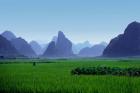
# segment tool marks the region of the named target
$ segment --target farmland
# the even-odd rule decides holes
[[[0,93],[140,93],[140,77],[119,76],[107,75],[73,75],[71,74],[71,70],[76,68],[79,67],[87,67],[106,66],[111,67],[130,68],[140,68],[140,60],[133,60],[135,59],[129,60],[122,60],[116,59],[118,60],[111,59],[113,60],[93,59],[72,59],[46,60],[35,59],[37,60],[22,59],[24,60],[1,60],[0,63]],[[34,67],[32,62],[36,62],[36,64]]]

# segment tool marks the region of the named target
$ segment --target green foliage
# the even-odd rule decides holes
[[[127,68],[139,68],[140,66],[140,61],[123,62],[118,62],[118,60],[103,60],[85,59],[81,59],[61,60],[27,60],[23,59],[25,60],[6,60],[2,62],[4,64],[0,64],[0,93],[140,93],[140,77],[131,77],[123,76],[103,75],[93,75],[95,76],[89,75],[71,75],[70,72],[73,69],[78,67],[82,68],[91,67],[98,67],[99,65],[103,65],[112,68],[112,67]],[[38,62],[36,66],[33,66],[33,62]]]
[[[102,66],[98,66],[96,67],[85,67],[73,69],[71,72],[72,74],[81,75],[110,75],[125,76],[140,76],[140,68],[126,68],[112,67]]]

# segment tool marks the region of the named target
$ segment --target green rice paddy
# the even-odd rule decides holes
[[[67,59],[53,60],[31,60],[25,59],[23,60],[1,60],[0,63],[0,93],[140,93],[140,77],[119,76],[107,75],[73,75],[71,74],[71,70],[78,67],[90,67],[95,66],[93,67],[99,66],[103,66],[116,67],[127,68],[131,67],[140,68],[140,60],[106,60],[85,59],[73,59],[65,60]],[[35,66],[34,67],[32,62],[37,62]]]

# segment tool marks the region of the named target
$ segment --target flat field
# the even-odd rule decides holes
[[[105,75],[72,75],[70,70],[80,67],[106,66],[113,67],[127,68],[131,67],[140,68],[140,60],[116,60],[90,59],[69,59],[49,60],[32,60],[25,59],[21,60],[1,60],[0,63],[0,93],[140,93],[140,77],[119,76]],[[37,62],[35,66],[34,67],[32,62]]]

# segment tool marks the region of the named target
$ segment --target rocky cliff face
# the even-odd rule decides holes
[[[103,56],[112,57],[118,57],[133,56],[140,56],[140,23],[136,22],[133,22],[129,24],[125,30],[124,33],[119,35],[110,41],[109,45],[107,46],[103,53]]]
[[[63,33],[64,32],[59,31],[58,36],[58,38],[56,44],[57,55],[60,56],[71,56],[73,54],[72,49],[72,45],[71,41],[67,39]]]
[[[44,56],[50,56],[55,57],[53,56],[58,57],[68,57],[73,56],[72,48],[72,44],[70,40],[67,39],[63,33],[64,32],[59,31],[58,34],[57,41],[56,42],[52,41],[49,45],[44,54]]]
[[[51,42],[50,42],[44,54],[44,56],[49,57],[56,57],[57,56],[56,53],[56,49],[55,42],[53,41]]]

